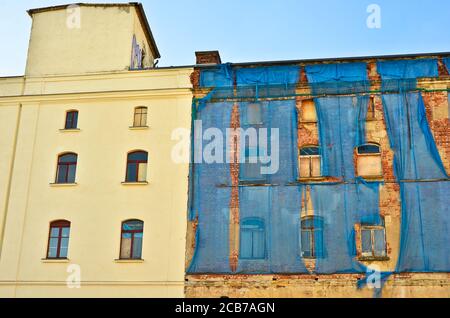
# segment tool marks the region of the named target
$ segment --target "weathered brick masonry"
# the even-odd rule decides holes
[[[368,297],[372,297],[373,292],[367,288],[358,290],[355,283],[363,277],[359,274],[343,275],[316,275],[310,272],[310,275],[187,275],[185,291],[187,297]],[[378,264],[383,271],[391,271],[395,268],[399,252],[401,217],[400,187],[394,175],[393,162],[394,154],[390,147],[383,110],[381,95],[375,92],[372,96],[374,104],[374,113],[371,119],[367,119],[366,132],[367,141],[379,144],[382,152],[383,183],[380,190],[379,212],[385,219],[388,260],[384,261],[370,262],[364,264]],[[447,89],[450,88],[450,77],[439,56],[434,56],[439,58],[439,78],[419,80],[418,87],[425,90],[423,94],[427,118],[446,171],[450,174],[450,139],[449,110]],[[450,273],[405,274],[392,275],[383,288],[383,297],[450,297]],[[230,263],[234,267],[238,260],[239,230],[239,203],[238,186],[239,164],[231,164],[233,191],[230,207],[231,214],[230,221]],[[319,144],[317,122],[303,122],[298,116],[298,146]],[[311,92],[303,68],[297,90],[296,111],[301,112],[302,102],[309,99]],[[371,84],[371,91],[380,90],[380,77],[377,71],[375,58],[358,59],[368,64],[367,71]],[[199,79],[200,69],[197,68],[190,78],[194,86],[194,97],[203,97],[207,92],[199,88]],[[189,263],[194,249],[193,232],[195,225],[191,224],[188,229],[187,263]],[[218,63],[217,52],[208,52],[212,54],[198,54],[197,63]],[[239,127],[239,106],[235,103],[232,115],[232,127]],[[239,151],[237,146],[231,151],[237,155]],[[241,67],[253,67],[258,65],[244,65]],[[324,63],[324,61],[308,62],[307,63]],[[336,63],[339,61],[328,61],[325,63]],[[300,67],[307,62],[299,62]],[[344,62],[351,62],[355,60],[349,59]]]

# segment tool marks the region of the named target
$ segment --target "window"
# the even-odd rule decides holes
[[[367,120],[374,120],[375,118],[375,97],[373,96],[371,96],[369,100],[368,110],[367,115]]]
[[[137,152],[132,152],[128,154],[127,161],[126,182],[146,182],[148,156],[147,152],[143,151],[135,151]]]
[[[66,114],[65,129],[77,129],[78,117],[78,111],[72,110],[74,111],[68,111]]]
[[[306,122],[317,122],[317,116],[314,101],[313,99],[308,99],[306,100],[302,100],[301,105],[301,121]]]
[[[361,257],[375,258],[386,257],[385,227],[383,226],[373,226],[361,225]]]
[[[241,175],[241,180],[246,181],[262,181],[263,177],[261,173],[261,163],[258,156],[258,147],[245,147],[245,154],[244,161],[241,166],[240,177]]]
[[[55,221],[50,224],[50,228],[48,244],[47,258],[52,259],[63,259],[67,258],[68,253],[68,249],[70,230],[70,221],[60,220],[62,221]]]
[[[148,108],[146,107],[136,107],[134,112],[134,116],[133,127],[146,127],[147,125],[147,116]]]
[[[261,104],[257,103],[249,103],[251,104],[247,104],[247,106],[245,110],[243,118],[244,120],[243,125],[259,125],[263,123],[262,117],[262,113]]]
[[[129,220],[122,223],[121,236],[121,240],[120,259],[141,259],[142,257],[143,228],[144,223],[139,220]]]
[[[77,162],[77,154],[73,153],[67,153],[59,156],[58,158],[58,162],[56,179],[56,183],[61,184],[75,183],[76,168]]]
[[[240,259],[265,259],[265,251],[266,247],[265,236],[265,226],[264,221],[258,218],[249,218],[242,221],[240,228]]]
[[[381,154],[380,147],[376,144],[368,144],[357,147],[357,172],[358,176],[367,177],[382,177],[383,173],[382,172],[382,167]]]
[[[319,147],[315,146],[307,146],[300,149],[299,164],[299,168],[300,178],[312,178],[321,176],[321,159],[319,149]]]
[[[305,258],[316,258],[322,256],[323,252],[323,220],[318,217],[306,217],[301,220],[301,232],[300,236],[301,256]]]

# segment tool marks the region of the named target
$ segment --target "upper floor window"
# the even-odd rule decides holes
[[[78,112],[79,111],[73,110],[66,112],[65,129],[77,129],[78,119]]]
[[[369,102],[367,116],[367,120],[374,120],[375,118],[375,98],[376,97],[372,96],[369,98]]]
[[[243,181],[262,181],[263,177],[261,170],[262,166],[258,156],[258,147],[257,146],[253,147],[246,147],[244,151],[244,155],[242,159],[243,161],[241,165],[240,174],[240,179]],[[263,147],[259,147],[259,151],[264,151]]]
[[[300,148],[299,161],[299,170],[300,178],[312,178],[321,176],[321,159],[320,154],[319,147],[315,146],[308,146]]]
[[[147,177],[147,173],[148,153],[144,151],[136,151],[128,154],[127,161],[126,182],[145,182]]]
[[[49,234],[48,245],[47,258],[62,259],[67,258],[68,253],[68,249],[70,230],[70,222],[65,220],[61,220],[59,221],[55,221],[50,224],[50,230]]]
[[[357,148],[357,175],[364,177],[380,177],[383,175],[382,168],[382,164],[380,146],[376,144],[365,144]]]
[[[65,154],[59,155],[58,160],[57,172],[56,177],[56,183],[60,184],[69,183],[75,183],[75,179],[77,162],[77,154],[73,153],[67,153]]]
[[[386,257],[387,253],[386,252],[385,226],[381,226],[361,225],[361,249],[360,254],[362,257],[375,258]]]
[[[140,106],[142,107],[136,107],[134,111],[134,116],[133,127],[146,127],[147,125],[147,118],[148,108],[146,107]]]
[[[307,99],[301,101],[300,116],[302,122],[317,122],[317,116],[314,101],[313,99]]]
[[[249,219],[244,219],[240,226],[240,259],[265,259],[266,255],[266,243],[265,224],[263,220],[258,218],[247,218]]]
[[[145,222],[138,220],[129,220],[122,223],[121,236],[121,240],[120,259],[141,259],[142,257],[143,228]]]
[[[318,217],[306,217],[301,220],[300,238],[301,252],[301,256],[305,258],[316,258],[321,256],[323,252],[323,220]]]
[[[263,123],[262,114],[261,104],[259,103],[249,103],[251,104],[247,104],[247,105],[244,112],[243,121],[244,121],[242,124],[243,126],[248,125],[259,125]]]

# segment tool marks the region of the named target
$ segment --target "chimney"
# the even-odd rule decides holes
[[[196,64],[222,64],[219,51],[197,51],[199,52],[195,52],[196,58]]]

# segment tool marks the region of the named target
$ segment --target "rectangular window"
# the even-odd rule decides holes
[[[301,115],[300,117],[302,122],[317,122],[317,116],[314,101],[313,99],[309,99],[305,100],[302,100],[301,105]]]
[[[315,258],[323,256],[323,224],[322,220],[318,217],[307,217],[301,220],[301,224],[300,235],[301,257],[308,258]]]
[[[147,114],[148,110],[147,107],[139,107],[135,108],[135,109],[133,125],[135,127],[143,127],[147,126]]]
[[[261,104],[257,103],[247,104],[246,110],[244,114],[244,125],[259,125],[263,123],[262,117],[262,113]]]
[[[300,149],[299,162],[299,170],[300,178],[314,178],[321,177],[321,157],[319,152],[319,148],[316,146],[309,147],[304,147]]]
[[[261,163],[258,156],[258,147],[249,147],[245,149],[245,157],[240,160],[245,160],[241,165],[241,180],[246,181],[261,181],[264,179],[261,173]]]
[[[47,258],[58,259],[63,259],[67,258],[68,254],[69,239],[70,233],[70,222],[66,221],[55,221],[50,224],[50,232],[49,236],[48,245]]]
[[[66,113],[65,129],[76,129],[77,127],[78,115],[78,111],[70,111]]]
[[[265,259],[265,226],[263,221],[258,219],[248,219],[243,221],[241,225],[240,242],[240,259]]]
[[[361,253],[362,257],[386,257],[387,253],[386,252],[385,229],[381,226],[361,226]]]

